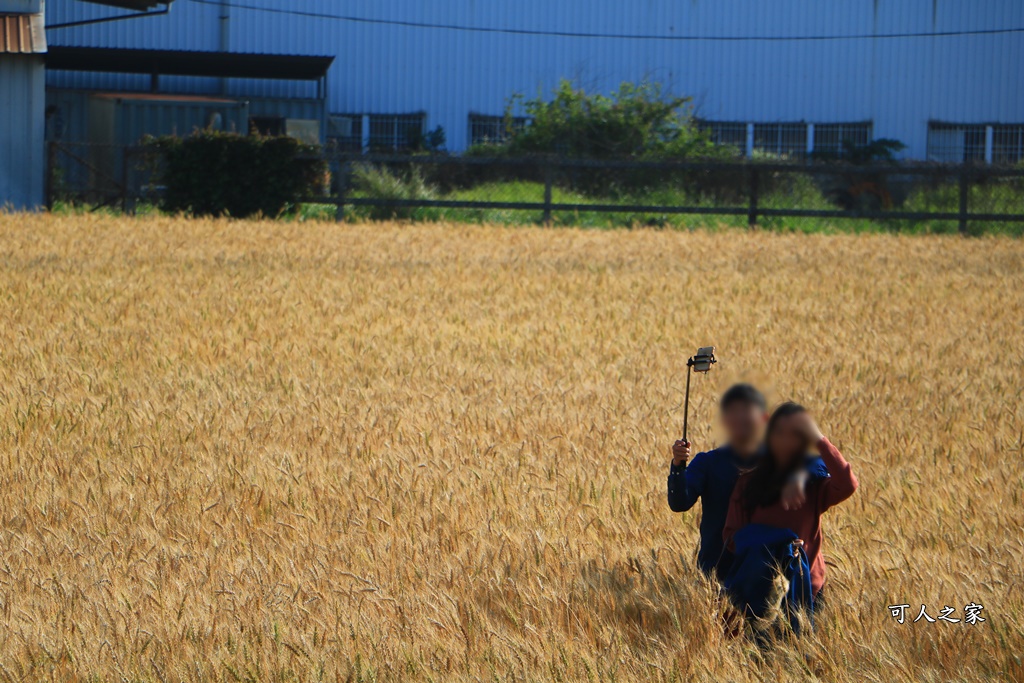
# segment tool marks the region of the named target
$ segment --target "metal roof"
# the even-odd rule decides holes
[[[330,56],[286,55],[220,52],[81,47],[74,46],[52,46],[47,55],[47,69],[99,72],[267,79],[300,80],[316,80],[324,77],[335,58]]]
[[[0,14],[0,53],[30,54],[39,53],[45,53],[47,49],[43,15],[39,14]]]
[[[144,11],[152,8],[158,5],[169,5],[174,0],[84,0],[93,4],[98,4],[118,7],[140,11]]]
[[[105,100],[164,102],[220,103],[225,104],[232,104],[239,103],[238,99],[201,95],[157,93],[113,92],[90,93],[90,98]]]

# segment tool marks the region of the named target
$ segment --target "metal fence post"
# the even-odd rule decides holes
[[[48,143],[47,150],[47,166],[45,180],[45,200],[48,211],[53,211],[55,200],[55,196],[57,149],[57,142],[52,140]]]
[[[542,221],[544,225],[549,226],[552,219],[552,194],[553,175],[550,164],[546,164],[544,174],[544,205]]]
[[[121,209],[122,213],[128,213],[128,196],[129,192],[128,188],[129,176],[129,148],[126,146],[122,148],[122,164],[120,180],[121,188]]]
[[[748,218],[748,228],[755,228],[757,224],[758,206],[758,173],[756,168],[751,166],[749,180],[749,195]]]
[[[349,161],[345,161],[339,165],[338,190],[335,204],[336,208],[336,221],[340,222],[344,220],[344,209],[349,182],[350,166]]]
[[[959,233],[965,236],[968,232],[968,204],[970,180],[970,175],[966,166],[961,166],[959,177]]]

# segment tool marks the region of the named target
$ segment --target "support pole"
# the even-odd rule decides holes
[[[350,163],[346,160],[339,165],[339,176],[337,180],[336,217],[336,221],[340,222],[344,220],[344,211],[346,200],[346,196],[348,192],[350,179]]]
[[[749,181],[749,195],[748,218],[748,227],[752,229],[756,227],[757,223],[758,205],[758,174],[756,168],[751,167]]]
[[[129,147],[126,146],[122,148],[121,157],[121,208],[122,214],[127,214],[129,207],[129,168],[130,158]]]
[[[361,128],[361,148],[364,155],[370,153],[371,133],[370,129],[371,125],[371,117],[367,114],[362,115]]]
[[[690,379],[692,372],[692,367],[688,362],[687,371],[687,376],[684,411],[683,441],[688,442],[687,432],[688,434],[688,408],[690,388]]]
[[[219,52],[226,53],[230,51],[230,34],[231,4],[229,0],[221,0],[220,4],[219,23]],[[229,79],[225,77],[220,79],[220,94],[225,97],[228,94],[229,86]]]
[[[544,173],[544,205],[542,222],[546,226],[550,226],[552,218],[552,211],[551,207],[552,203],[552,176],[553,174],[549,166],[546,165]]]
[[[56,190],[55,186],[56,182],[57,148],[57,142],[52,140],[48,143],[47,150],[47,164],[45,180],[45,196],[47,211],[52,211],[54,207]]]
[[[962,236],[968,234],[968,204],[970,181],[970,176],[966,166],[962,166],[960,170],[959,181],[959,231]]]

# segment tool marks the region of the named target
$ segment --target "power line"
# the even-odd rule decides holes
[[[1024,33],[1024,27],[949,31],[913,32],[878,34],[874,33],[860,34],[770,36],[675,35],[651,34],[594,33],[551,30],[522,29],[499,27],[482,27],[458,24],[436,23],[391,19],[384,19],[262,6],[239,2],[222,3],[218,0],[190,0],[194,3],[218,6],[226,4],[231,8],[311,18],[336,20],[363,24],[480,33],[569,38],[637,40],[746,42],[759,41],[772,42],[822,41],[873,39],[893,39],[993,35]]]

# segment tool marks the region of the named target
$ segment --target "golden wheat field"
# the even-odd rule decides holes
[[[2,215],[0,229],[0,679],[6,681],[489,681],[1020,680],[1024,675],[1024,503],[1024,341],[1024,242],[1002,239],[797,235],[734,232],[587,231],[458,226],[362,225],[92,216]],[[700,449],[716,444],[715,399],[731,381],[749,377],[770,386],[773,399],[795,398],[810,406],[861,477],[855,497],[825,516],[830,598],[815,635],[762,656],[748,641],[723,636],[714,589],[694,567],[699,509],[675,516],[664,501],[670,447],[681,431],[684,358],[704,343],[718,345],[719,366],[694,382],[690,435]],[[982,624],[912,622],[923,603],[933,618],[947,604],[961,617],[968,602],[984,605]],[[911,604],[903,626],[891,618],[888,604]]]

